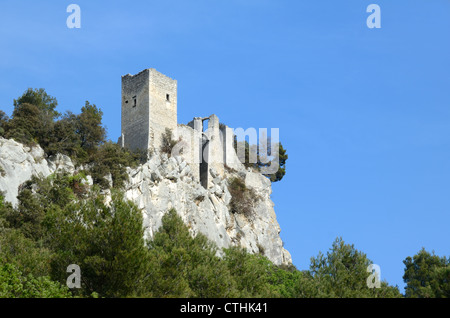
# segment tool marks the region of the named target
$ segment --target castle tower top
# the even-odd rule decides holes
[[[152,68],[150,68],[133,75],[128,74],[122,77],[122,105],[121,130],[122,134],[120,142],[123,146],[133,150],[138,149],[144,149],[159,150],[161,143],[161,138],[166,129],[169,128],[175,133],[177,126],[177,81],[159,72]]]

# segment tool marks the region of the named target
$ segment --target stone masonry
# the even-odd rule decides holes
[[[241,166],[233,146],[233,130],[225,125],[221,125],[218,117],[214,114],[208,117],[196,117],[187,125],[177,124],[177,81],[166,76],[153,69],[146,69],[135,75],[126,75],[122,77],[122,134],[118,141],[122,146],[133,150],[137,149],[148,150],[155,152],[159,151],[163,134],[167,128],[171,130],[174,137],[178,142],[173,151],[174,155],[182,155],[190,165],[196,180],[202,184],[204,188],[210,188],[212,184],[213,174],[223,177],[225,165],[235,169]],[[207,120],[208,124],[205,130]]]
[[[170,78],[160,73],[154,69],[146,69],[135,75],[128,74],[122,77],[122,116],[121,120],[122,132],[118,142],[123,146],[133,150],[138,149],[159,149],[161,142],[161,137],[167,127],[175,133],[177,126],[177,81]]]

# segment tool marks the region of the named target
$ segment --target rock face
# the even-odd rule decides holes
[[[129,180],[126,184],[125,196],[136,203],[143,213],[146,238],[151,238],[161,225],[162,216],[171,208],[175,208],[194,235],[200,232],[216,243],[219,248],[240,245],[252,253],[262,253],[276,264],[288,264],[292,262],[289,252],[285,250],[279,234],[280,230],[270,197],[271,193],[271,183],[267,178],[258,173],[243,169],[226,171],[223,178],[212,169],[210,173],[213,178],[213,186],[205,190],[191,173],[191,167],[181,156],[171,157],[156,154],[149,161],[135,169],[127,168]],[[17,204],[18,187],[34,175],[45,177],[59,170],[65,170],[72,173],[76,171],[69,157],[59,155],[51,160],[45,160],[43,150],[39,147],[30,148],[11,140],[0,138],[0,191],[4,192],[6,201]],[[231,199],[227,180],[237,175],[244,180],[247,187],[253,189],[259,198],[253,205],[254,213],[250,219],[243,215],[230,212],[229,205]]]
[[[170,208],[175,208],[186,224],[188,224],[193,234],[200,232],[216,243],[219,248],[240,245],[253,253],[261,252],[276,264],[291,264],[291,256],[284,248],[279,234],[280,230],[273,207],[273,203],[270,199],[271,189],[271,182],[261,174],[244,170],[242,171],[226,172],[223,178],[211,171],[214,186],[206,190],[192,175],[189,164],[181,157],[168,157],[164,154],[160,156],[154,156],[146,163],[135,169],[127,170],[130,178],[126,188],[126,197],[135,202],[143,211],[146,234],[150,238],[160,226],[162,217]],[[228,180],[235,175],[239,175],[245,179],[246,186],[253,189],[260,198],[254,205],[254,216],[250,219],[243,215],[231,213],[228,206],[232,197],[228,189]]]
[[[65,170],[69,172],[74,172],[75,168],[69,157],[62,155],[56,156],[55,160],[50,162],[44,159],[44,151],[39,147],[28,147],[14,141],[0,138],[0,191],[4,191],[5,200],[15,205],[17,204],[17,198],[19,186],[26,181],[30,179],[33,175],[42,177],[46,177],[59,170]]]

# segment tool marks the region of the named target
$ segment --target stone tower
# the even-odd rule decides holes
[[[161,137],[167,128],[171,129],[175,135],[177,127],[177,81],[166,76],[153,69],[146,69],[135,75],[128,74],[122,77],[122,85],[121,136],[118,141],[122,146],[133,150],[138,149],[142,149],[159,150],[161,143]]]

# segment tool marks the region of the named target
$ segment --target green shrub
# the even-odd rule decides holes
[[[237,297],[239,293],[231,274],[222,260],[216,256],[218,248],[201,233],[192,237],[187,227],[173,208],[163,216],[161,228],[155,234],[153,240],[148,242],[151,257],[152,269],[150,275],[152,279],[148,281],[148,289],[154,297]]]
[[[20,270],[18,270],[13,264],[4,263],[0,259],[0,298],[70,298],[71,294],[66,286],[61,285],[57,282],[53,281],[47,276],[35,277],[31,275],[24,276]]]
[[[254,211],[254,203],[259,200],[259,198],[254,190],[250,188],[247,188],[243,179],[238,177],[231,178],[229,181],[228,189],[231,195],[230,208],[232,213],[242,214],[250,219],[253,217]]]
[[[166,128],[165,133],[162,134],[161,141],[162,142],[161,145],[160,149],[161,153],[165,153],[170,156],[172,152],[173,147],[177,144],[177,141],[173,139],[173,135],[172,131],[168,128]]]
[[[103,188],[110,188],[109,182],[105,178],[106,174],[111,174],[113,183],[113,187],[119,188],[123,187],[124,183],[128,177],[126,170],[126,167],[134,167],[138,165],[142,158],[140,152],[131,152],[115,143],[109,141],[100,146],[92,157],[91,162],[92,166],[90,169],[94,182],[99,184]]]

